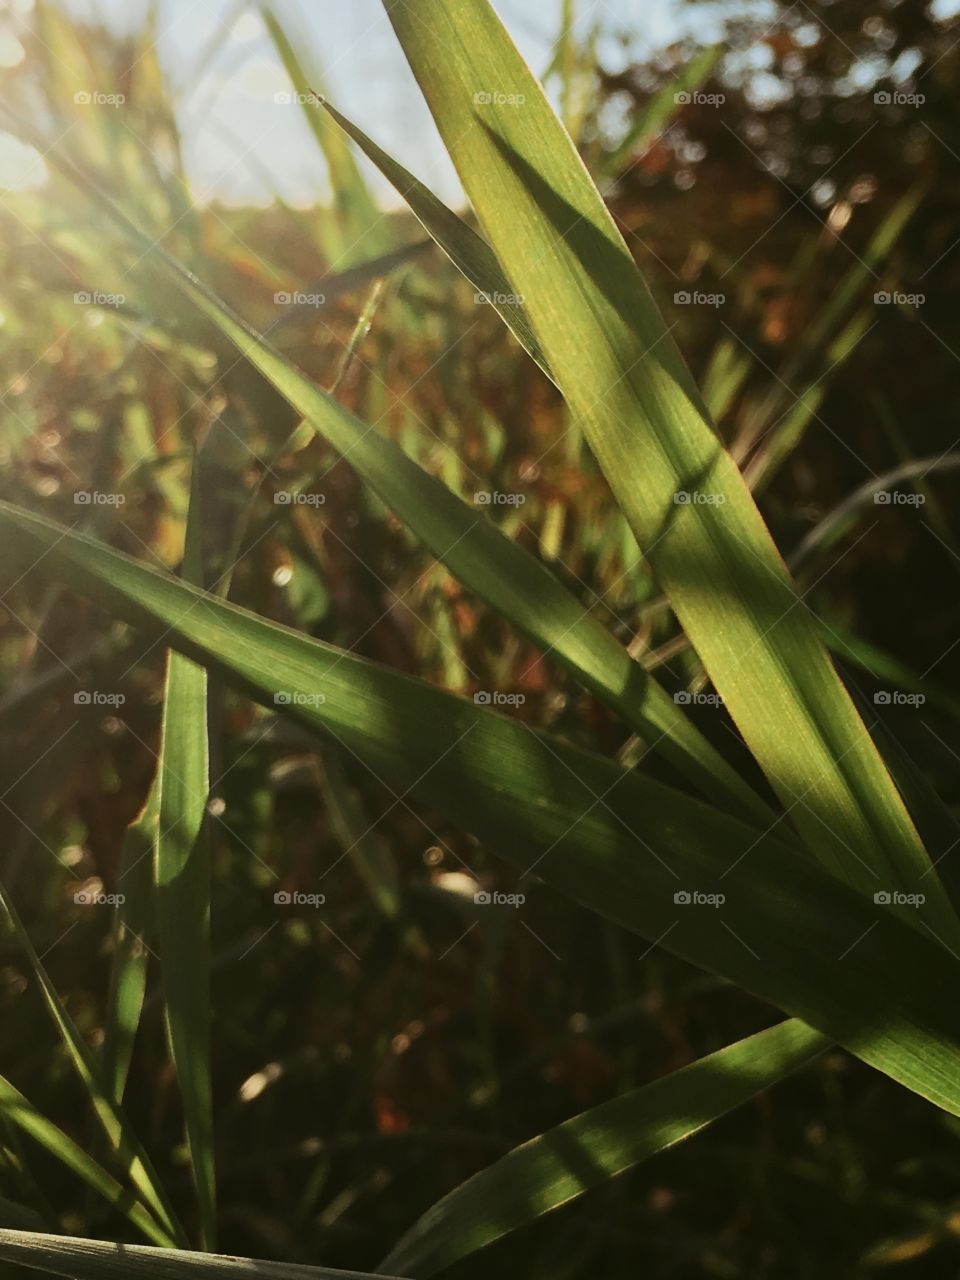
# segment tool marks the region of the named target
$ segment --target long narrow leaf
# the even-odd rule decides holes
[[[171,652],[167,664],[159,767],[160,789],[159,831],[156,846],[157,919],[167,1028],[182,1101],[192,1172],[197,1193],[204,1247],[213,1248],[216,1232],[216,1205],[210,1055],[210,860],[206,810],[209,788],[207,671],[179,653]],[[184,578],[196,586],[202,582],[202,513],[198,459],[194,460],[187,524]]]
[[[171,1238],[183,1243],[185,1237],[173,1214],[167,1197],[149,1159],[122,1112],[114,1101],[109,1085],[86,1043],[73,1023],[5,890],[0,885],[0,904],[27,957],[52,1018],[56,1024],[74,1067],[87,1090],[96,1113],[107,1136],[125,1164],[130,1178],[164,1230]]]
[[[15,576],[27,569],[68,582],[123,618],[224,674],[273,710],[277,692],[285,691],[289,713],[363,760],[377,774],[471,831],[516,865],[648,939],[778,1005],[940,1106],[960,1115],[960,1012],[953,997],[960,968],[955,955],[937,941],[937,919],[918,901],[902,914],[839,881],[771,833],[758,831],[670,788],[441,690],[256,617],[46,520],[0,502],[0,528],[8,549],[4,572]],[[910,888],[922,895],[925,880]]]
[[[128,828],[124,839],[118,883],[119,898],[114,923],[114,950],[105,1026],[104,1059],[106,1075],[111,1082],[114,1099],[118,1106],[122,1103],[145,996],[149,953],[147,938],[153,927],[153,860],[159,822],[159,778],[155,776],[142,811]]]
[[[493,250],[468,224],[434,195],[429,189],[327,101],[322,106],[340,127],[361,149],[395,188],[421,223],[454,264],[479,292],[498,312],[524,348],[550,377],[549,367],[524,311],[522,299],[515,294]]]
[[[404,1236],[382,1263],[383,1269],[427,1277],[694,1134],[771,1085],[805,1065],[828,1047],[830,1042],[795,1019],[777,1025],[705,1057],[650,1084],[586,1111],[516,1148],[446,1196],[424,1214]]]
[[[173,1244],[171,1238],[156,1222],[150,1213],[124,1188],[65,1133],[50,1121],[11,1084],[0,1076],[0,1115],[15,1125],[46,1149],[108,1202],[123,1211],[129,1219],[148,1239],[161,1246]]]
[[[381,1276],[358,1272],[185,1251],[172,1251],[142,1246],[114,1244],[99,1241],[12,1230],[0,1230],[0,1259],[52,1274],[78,1280],[134,1280],[137,1276],[150,1280],[304,1280],[382,1280]]]
[[[107,196],[92,189],[53,148],[46,157],[91,194],[142,251],[161,265],[193,302],[329,443],[333,445],[451,572],[575,674],[587,688],[616,711],[706,795],[759,822],[770,818],[769,810],[664,691],[539,561],[407,456],[402,449],[351,414],[280,355],[195,278],[134,227]]]
[[[850,883],[872,891],[880,880],[902,887],[931,865],[894,785],[831,662],[740,473],[715,433],[695,385],[611,216],[570,140],[488,0],[460,0],[455,8],[428,0],[384,0],[385,8],[490,242],[525,308],[551,369],[678,618],[734,720],[812,852]],[[934,872],[926,880],[939,931],[960,949],[960,924]]]

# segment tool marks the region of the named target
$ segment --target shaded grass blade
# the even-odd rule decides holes
[[[210,855],[206,811],[210,782],[207,671],[178,652],[169,651],[166,675],[159,766],[159,822],[155,866],[157,919],[167,1030],[183,1106],[186,1133],[200,1212],[202,1243],[212,1249],[216,1234],[216,1202],[210,1054]],[[183,577],[193,585],[202,585],[202,510],[199,455],[194,458],[187,522]]]
[[[0,502],[0,528],[8,542],[7,573],[28,569],[68,581],[107,609],[222,673],[273,710],[278,689],[295,695],[289,714],[351,752],[393,787],[409,792],[479,838],[530,876],[534,874],[593,910],[796,1015],[893,1078],[954,1114],[960,1114],[960,1012],[953,998],[960,964],[936,938],[936,917],[922,906],[902,916],[846,885],[781,841],[665,786],[451,694],[259,618],[42,518]],[[690,908],[682,894],[723,894],[722,914]]]
[[[419,1219],[384,1260],[382,1269],[428,1277],[695,1133],[781,1079],[808,1064],[831,1043],[794,1019],[732,1044],[654,1082],[590,1109],[516,1148],[440,1200]]]
[[[173,1251],[22,1231],[0,1230],[0,1258],[50,1274],[69,1277],[73,1280],[130,1280],[134,1277],[145,1277],[149,1280],[270,1280],[383,1280],[371,1273],[350,1271],[184,1251]]]
[[[147,939],[153,931],[153,861],[159,821],[159,777],[155,775],[142,811],[128,828],[124,838],[118,884],[122,900],[117,906],[114,921],[114,946],[105,1029],[104,1058],[105,1072],[112,1085],[112,1095],[118,1107],[122,1102],[145,997],[149,951]]]
[[[533,556],[406,455],[403,450],[350,413],[308,379],[179,264],[135,228],[109,197],[95,190],[53,149],[46,157],[102,206],[146,256],[152,257],[245,357],[350,464],[452,573],[532,639],[542,650],[564,664],[586,687],[619,714],[704,794],[759,822],[771,818],[769,809],[686,717],[670,697],[556,578]]]
[[[152,1215],[124,1188],[65,1133],[50,1121],[13,1086],[0,1076],[0,1114],[45,1148],[103,1198],[126,1214],[129,1219],[148,1239],[161,1246],[173,1245],[172,1237],[159,1226]]]
[[[87,1091],[104,1131],[126,1166],[127,1174],[164,1231],[179,1243],[185,1242],[185,1236],[174,1215],[165,1192],[148,1157],[113,1098],[110,1085],[69,1015],[50,979],[6,891],[0,886],[0,904],[27,957],[48,1009],[56,1025],[76,1071]]]

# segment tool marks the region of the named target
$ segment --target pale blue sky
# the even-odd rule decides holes
[[[215,195],[233,201],[269,201],[272,187],[294,202],[307,204],[326,191],[323,165],[298,108],[276,104],[273,96],[289,86],[253,4],[242,10],[235,0],[161,0],[161,58],[182,97],[181,120],[187,142],[186,160],[199,198]],[[381,0],[276,0],[277,13],[297,28],[318,58],[331,99],[446,199],[456,199],[457,183],[384,13]],[[607,65],[623,58],[617,35],[627,31],[639,57],[666,46],[688,28],[691,18],[679,0],[581,0],[577,6],[578,31],[600,22]],[[500,0],[497,7],[536,72],[545,70],[560,21],[561,0]],[[143,0],[63,0],[66,7],[86,17],[98,12],[119,27],[137,22]],[[196,60],[215,45],[217,49],[198,78]],[[701,28],[696,35],[705,41],[716,35],[715,29]]]

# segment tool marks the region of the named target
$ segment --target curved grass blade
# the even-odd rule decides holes
[[[552,371],[651,567],[728,711],[812,853],[850,884],[872,893],[878,879],[902,889],[932,865],[886,768],[823,647],[815,620],[803,604],[740,472],[714,431],[696,386],[610,213],[570,140],[488,0],[460,0],[455,9],[431,0],[384,0],[384,6],[488,238],[524,307]],[[938,932],[960,950],[960,922],[934,872],[926,881]]]
[[[165,1192],[148,1157],[113,1098],[109,1085],[57,993],[6,891],[0,885],[0,905],[29,961],[49,1011],[57,1026],[75,1070],[85,1086],[104,1131],[126,1166],[127,1174],[164,1231],[178,1243],[185,1243],[186,1237],[174,1215]]]
[[[96,190],[53,149],[46,150],[46,159],[92,196],[124,230],[145,257],[152,257],[242,354],[353,467],[451,573],[531,638],[539,648],[562,663],[592,692],[616,712],[705,795],[754,820],[766,823],[772,815],[767,806],[684,715],[682,710],[542,563],[411,459],[392,440],[379,435],[301,373],[199,281],[133,225],[106,194]]]
[[[625,1170],[677,1144],[816,1058],[831,1043],[799,1021],[790,1020],[726,1047],[645,1086],[586,1111],[518,1147],[437,1202],[407,1232],[383,1262],[382,1269],[427,1277],[585,1193]]]
[[[939,1106],[960,1115],[960,1010],[953,999],[960,963],[938,939],[937,918],[922,904],[901,913],[844,884],[768,831],[760,831],[659,783],[453,695],[257,617],[44,519],[0,502],[0,531],[6,536],[8,574],[27,570],[64,580],[104,607],[223,674],[273,711],[278,690],[293,696],[288,713],[362,760],[378,776],[465,827],[512,863],[621,925],[784,1009]]]
[[[862,508],[876,501],[877,495],[893,488],[903,481],[920,481],[929,474],[938,471],[951,471],[960,468],[960,453],[953,452],[925,459],[911,460],[865,482],[859,486],[821,519],[804,537],[790,557],[789,564],[792,570],[798,568],[816,548],[824,544],[829,545],[846,527],[848,521]]]
[[[134,1280],[137,1276],[149,1280],[304,1280],[384,1280],[368,1273],[183,1251],[177,1251],[13,1230],[0,1230],[0,1259],[72,1280]]]
[[[161,1246],[173,1245],[173,1239],[157,1223],[151,1214],[126,1190],[64,1132],[51,1122],[13,1086],[0,1076],[0,1114],[45,1148],[108,1202],[122,1211],[146,1238]]]

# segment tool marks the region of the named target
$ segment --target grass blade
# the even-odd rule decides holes
[[[47,158],[86,191],[111,215],[146,257],[150,256],[325,440],[340,452],[382,499],[456,577],[526,634],[545,652],[564,664],[590,691],[615,710],[705,795],[756,821],[769,821],[771,811],[694,726],[670,697],[557,579],[534,557],[407,456],[396,444],[376,433],[308,379],[194,277],[130,223],[109,197],[95,190],[54,150],[46,151]]]
[[[461,1185],[426,1212],[403,1237],[382,1264],[384,1269],[428,1277],[631,1167],[677,1144],[809,1062],[828,1047],[830,1042],[794,1019],[777,1025],[705,1057],[650,1084],[586,1111],[520,1146]]]
[[[118,883],[123,901],[117,905],[114,923],[114,948],[105,1029],[104,1055],[105,1073],[112,1085],[112,1095],[118,1106],[122,1103],[145,996],[148,960],[148,938],[153,926],[153,860],[159,820],[159,777],[155,776],[142,811],[128,828],[124,839]]]
[[[498,312],[524,348],[551,379],[549,367],[524,310],[522,301],[514,292],[493,250],[467,223],[441,201],[423,184],[327,101],[322,106],[344,132],[349,136],[395,188],[430,235],[461,272]]]
[[[0,526],[8,547],[6,571],[14,576],[26,568],[67,581],[106,608],[209,665],[274,710],[277,690],[288,691],[290,714],[356,755],[380,776],[465,827],[529,875],[534,873],[580,902],[701,967],[714,971],[803,1020],[944,1109],[960,1115],[960,1078],[956,1075],[960,1014],[953,998],[958,960],[935,939],[937,918],[919,903],[908,917],[847,886],[776,838],[617,765],[441,690],[256,617],[49,521],[0,502]],[[722,918],[691,909],[675,896],[691,890],[724,897]]]
[[[92,1054],[69,1015],[50,979],[6,891],[0,886],[0,904],[27,957],[50,1013],[57,1026],[74,1067],[85,1086],[104,1131],[126,1166],[128,1175],[164,1231],[179,1244],[185,1242],[185,1236],[174,1216],[167,1197],[149,1159],[118,1106],[114,1102],[111,1090]]]
[[[45,1148],[109,1203],[122,1210],[146,1238],[161,1246],[170,1245],[174,1242],[141,1204],[64,1132],[51,1122],[12,1085],[0,1076],[0,1114]]]
[[[340,242],[336,252],[337,261],[349,265],[392,247],[388,225],[373,199],[350,151],[341,135],[313,108],[323,87],[316,68],[308,75],[296,48],[269,4],[260,4],[260,12],[293,86],[309,127],[321,149],[327,165],[334,202],[334,212],[340,227]],[[297,43],[302,52],[306,42],[304,36],[298,36]]]
[[[12,1230],[0,1230],[0,1258],[50,1274],[68,1277],[72,1280],[129,1280],[141,1276],[153,1280],[271,1280],[383,1280],[380,1276],[365,1273],[183,1251],[171,1251],[142,1246],[113,1244],[99,1241]]]
[[[813,617],[802,603],[745,482],[713,429],[696,387],[623,239],[578,154],[488,0],[462,0],[454,9],[428,0],[384,0],[385,7],[487,236],[525,309],[557,381],[674,611],[746,741],[811,851],[847,882],[872,892],[879,880],[903,888],[931,865],[885,766],[828,657]],[[939,934],[960,949],[960,923],[934,873],[926,880]]]
[[[207,671],[181,654],[170,651],[166,674],[159,767],[159,822],[155,866],[158,932],[168,1035],[182,1101],[192,1171],[197,1194],[204,1248],[213,1248],[216,1234],[216,1203],[210,1055],[210,858],[206,811],[210,782]],[[182,577],[195,586],[202,583],[202,510],[199,460],[194,458]]]

